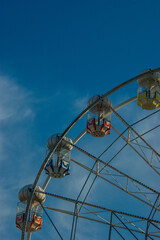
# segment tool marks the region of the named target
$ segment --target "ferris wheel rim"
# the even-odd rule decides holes
[[[26,209],[24,216],[24,220],[22,228],[22,231],[21,240],[24,240],[25,236],[25,232],[27,220],[27,216],[30,209],[32,200],[35,190],[36,187],[43,171],[46,165],[50,159],[52,154],[53,154],[61,142],[63,137],[66,136],[66,135],[79,120],[93,107],[103,98],[108,96],[129,84],[136,81],[140,78],[148,74],[149,73],[157,72],[160,71],[160,68],[156,68],[151,70],[151,69],[144,73],[138,75],[126,81],[114,88],[110,90],[99,98],[99,99],[89,106],[82,111],[71,123],[65,130],[61,135],[61,136],[55,145],[53,149],[49,152],[41,166],[36,177],[34,182],[32,186],[32,190],[27,204]],[[136,98],[137,97],[134,97],[134,101]]]

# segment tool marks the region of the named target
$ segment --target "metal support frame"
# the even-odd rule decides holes
[[[109,233],[108,240],[111,240],[111,236],[112,228],[113,216],[113,212],[111,211],[110,224]]]
[[[111,169],[115,171],[127,179],[130,179],[132,183],[133,182],[135,183],[133,184],[138,184],[147,189],[153,192],[154,193],[159,194],[158,191],[155,190],[145,185],[139,181],[131,177],[119,170],[107,163],[96,157],[89,153],[77,146],[73,144],[70,144],[74,147],[81,152],[88,156],[95,161],[99,161],[99,163],[103,165],[103,170],[106,167]],[[116,181],[118,183],[116,184],[114,183],[109,180],[105,179],[108,182],[124,191],[140,200],[140,198],[132,194],[133,193],[128,192],[128,190]],[[72,159],[70,160],[74,162],[76,162],[75,163],[89,171],[93,173],[103,179],[105,178],[104,177],[100,175],[101,170],[98,175],[97,174],[94,170]],[[153,206],[154,205],[150,202],[149,206]],[[140,192],[148,199],[142,191]],[[137,188],[138,190],[139,192],[139,188]],[[141,200],[143,201],[142,198]],[[113,178],[113,175],[112,176]],[[115,178],[114,179],[115,181]]]
[[[160,224],[160,221],[152,218],[147,218],[140,216],[138,216],[127,213],[122,212],[92,204],[90,203],[79,201],[65,197],[53,194],[48,193],[44,193],[49,196],[55,197],[62,200],[67,201],[74,204],[75,206],[75,210],[77,205],[83,205],[83,210],[87,210],[86,211],[82,213],[76,212],[78,211],[72,212],[70,212],[66,210],[58,209],[47,206],[42,206],[46,209],[48,209],[66,214],[72,215],[78,218],[80,218],[92,221],[99,223],[105,224],[109,226],[109,239],[111,239],[111,234],[112,228],[117,230],[118,232],[118,229],[124,229],[128,231],[133,235],[135,239],[138,239],[135,235],[134,233],[145,235],[145,230],[142,229],[136,226],[135,223],[143,222],[144,224],[144,229],[145,227],[145,223],[150,222],[153,224]],[[110,218],[110,220],[105,219],[98,214],[97,216],[97,213],[111,213]],[[152,240],[152,237],[160,238],[160,235],[156,233],[148,233],[148,237]],[[114,216],[118,219],[119,223],[115,222],[114,224],[113,220],[113,216]],[[133,219],[131,222],[131,220],[127,220],[126,217]],[[128,224],[132,227],[127,226]],[[74,233],[73,237],[76,234]],[[88,215],[88,217],[85,216]],[[41,191],[36,191],[39,192]]]
[[[142,141],[145,145],[146,146],[154,152],[154,153],[159,159],[160,155],[145,139],[144,141],[144,138],[138,133],[133,128],[133,127],[128,124],[115,110],[111,107],[112,110],[115,115],[123,122],[125,126],[133,132],[138,138],[142,140]],[[160,174],[160,172],[150,163],[146,157],[147,156],[144,156],[132,146],[130,142],[125,137],[119,133],[119,132],[116,128],[112,126],[113,129],[120,135],[121,135],[122,139],[136,152],[137,152],[137,154],[150,166],[159,176]]]
[[[135,235],[127,226],[118,216],[115,212],[114,214],[113,212],[114,216],[116,216],[117,219],[118,217],[118,219],[125,227],[131,234],[134,238],[138,240],[138,239]]]
[[[156,209],[154,207],[157,205],[158,206],[160,195],[158,195],[155,201],[154,205],[151,210],[150,215],[149,213],[147,224],[145,236],[145,240],[147,240],[149,228],[152,223],[151,224],[150,218],[152,220],[156,212]],[[160,231],[160,228],[159,229]]]
[[[22,231],[21,240],[24,240],[25,236],[25,232],[27,221],[27,217],[29,213],[31,208],[31,204],[35,190],[36,187],[43,171],[49,160],[50,160],[51,156],[55,151],[61,142],[63,138],[78,121],[93,107],[100,101],[105,97],[108,96],[121,88],[133,82],[142,77],[147,75],[147,74],[160,71],[160,67],[156,69],[150,70],[135,77],[123,83],[109,91],[101,97],[98,100],[88,107],[78,115],[78,116],[66,129],[62,134],[54,148],[50,151],[47,155],[38,172],[32,187],[32,191],[29,198],[26,209],[24,217],[24,223],[23,221]],[[44,189],[45,189],[49,181],[49,178],[47,183],[43,185]],[[85,129],[84,132],[82,135],[85,134]],[[78,139],[77,140],[78,142]]]

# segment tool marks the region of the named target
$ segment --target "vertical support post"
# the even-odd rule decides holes
[[[127,176],[127,184],[126,189],[128,193],[128,190],[129,178]]]
[[[79,214],[78,207],[78,203],[76,201],[76,207],[75,205],[76,211],[76,220],[75,224],[74,235],[73,240],[75,240],[77,227],[77,223]]]
[[[111,236],[112,228],[113,216],[113,212],[111,211],[110,224],[109,235],[108,240],[111,240]]]
[[[28,232],[27,239],[28,240],[32,239],[31,238],[31,232]]]
[[[128,131],[128,139],[127,143],[130,143],[130,136],[131,128],[129,128]]]
[[[79,216],[78,205],[77,201],[76,203],[76,210],[77,218]]]
[[[52,177],[48,176],[47,177],[43,185],[42,189],[45,190],[51,178]]]
[[[99,161],[97,159],[97,175],[99,175]]]
[[[147,224],[145,236],[145,240],[147,240],[148,236],[149,223],[147,220]]]
[[[159,201],[160,195],[158,195],[153,206],[148,218],[146,230],[145,236],[145,240],[147,240],[148,235],[148,231],[151,224],[151,221],[148,220],[152,220],[157,210],[158,205]]]
[[[151,166],[153,162],[153,154],[154,154],[152,150],[151,162]]]

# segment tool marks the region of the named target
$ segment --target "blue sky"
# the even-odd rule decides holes
[[[159,43],[160,4],[158,0],[102,1],[89,0],[74,1],[68,0],[46,1],[0,0],[0,145],[1,161],[0,176],[1,181],[0,194],[0,205],[2,218],[0,218],[0,237],[5,240],[12,239],[20,239],[20,231],[15,226],[16,204],[18,200],[18,191],[24,185],[32,183],[45,157],[46,143],[49,136],[55,133],[63,131],[85,107],[89,98],[97,94],[103,94],[119,84],[140,73],[143,69],[159,67],[160,48]],[[87,176],[87,172],[81,170],[75,166],[71,166],[71,180],[67,179],[49,185],[48,190],[49,191],[76,198],[79,188]],[[103,186],[99,179],[89,200],[106,206],[125,211],[133,210],[132,200],[127,200],[128,196],[122,194],[122,200],[120,204],[116,201],[118,193],[114,192],[107,202],[103,199]],[[144,178],[152,187],[156,185],[157,179],[154,175],[149,179],[144,177],[150,171],[141,164],[144,173],[139,175],[136,170],[132,172],[127,164],[127,159],[131,157],[127,151],[122,156],[123,167],[116,161],[117,166],[134,175],[138,178]],[[109,144],[108,136],[98,143],[88,135],[79,143],[81,147],[86,147],[97,156],[101,149],[105,149],[105,143]],[[114,95],[112,99],[114,106],[126,99],[136,95],[137,83]],[[56,214],[53,215],[58,226],[65,235],[70,226],[67,224],[68,218]],[[43,239],[48,229],[48,236],[57,236],[45,222],[45,216],[43,229],[33,235],[31,239]],[[130,109],[125,108],[121,112],[128,121],[133,122],[139,118],[139,113],[137,109],[137,115],[132,113],[136,105],[131,105]],[[85,128],[85,117],[69,135],[73,138]],[[99,239],[96,231],[93,238],[90,232],[86,233],[79,231],[77,239]],[[73,156],[80,160],[82,155],[74,151]],[[60,201],[54,200],[54,205],[58,206]],[[77,176],[76,186],[71,186]],[[108,190],[111,196],[112,188],[108,185]],[[141,205],[137,205],[136,211],[141,210]],[[137,160],[134,164],[139,168]],[[97,188],[102,188],[101,194]],[[100,238],[104,239],[103,232]],[[64,228],[59,224],[63,222]],[[93,150],[93,146],[99,147]]]

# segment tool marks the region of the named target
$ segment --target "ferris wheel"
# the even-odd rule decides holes
[[[103,95],[97,95],[89,99],[87,106],[67,128],[64,132],[60,134],[55,133],[47,140],[47,152],[46,157],[35,179],[34,183],[23,187],[19,192],[19,202],[17,206],[16,225],[21,231],[21,240],[25,239],[30,240],[33,232],[32,238],[43,229],[42,216],[46,215],[47,220],[53,229],[54,235],[53,239],[109,239],[130,239],[160,239],[160,195],[159,188],[160,166],[159,140],[160,128],[160,77],[159,68],[153,70],[149,69],[109,91]],[[55,217],[60,215],[67,216],[63,222],[61,217],[58,222]],[[57,213],[52,219],[51,212]],[[59,200],[55,203],[55,199]]]

